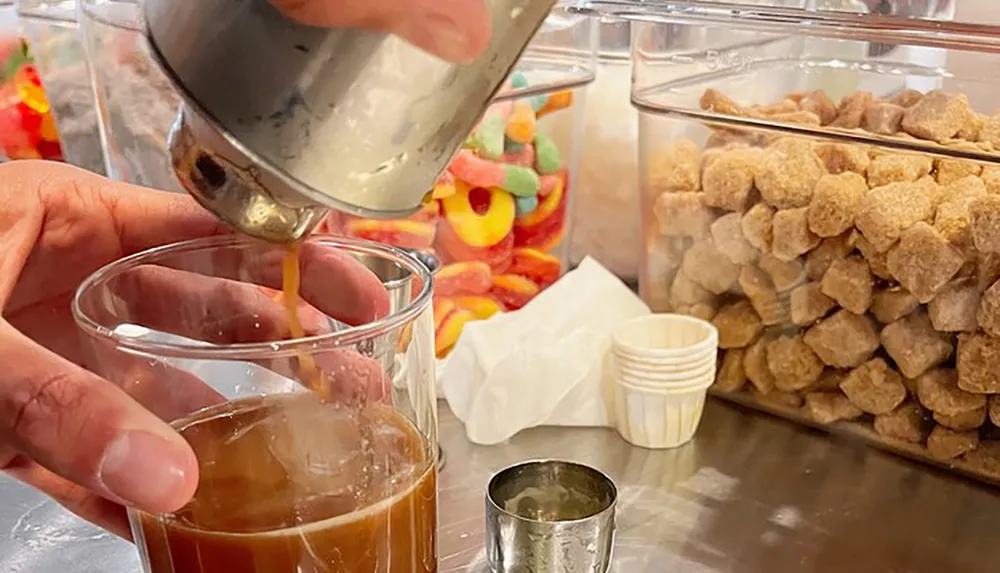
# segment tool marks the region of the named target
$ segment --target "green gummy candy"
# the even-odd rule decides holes
[[[520,89],[528,86],[528,81],[525,75],[521,72],[515,71],[510,77],[512,89]]]
[[[534,140],[535,156],[535,166],[539,174],[546,175],[557,172],[561,167],[561,159],[559,149],[551,138],[541,133],[536,133]]]
[[[520,197],[525,197],[537,195],[540,184],[537,173],[533,169],[514,165],[504,165],[504,181],[501,187],[513,195]]]
[[[505,135],[505,125],[504,118],[493,112],[483,120],[477,130],[467,139],[467,146],[481,156],[489,159],[496,160],[501,159],[504,153]]]
[[[548,101],[548,95],[537,95],[530,98],[530,102],[533,108],[536,113],[544,107]]]
[[[525,144],[512,140],[508,138],[505,138],[504,147],[505,145],[505,153],[518,153],[524,150]]]

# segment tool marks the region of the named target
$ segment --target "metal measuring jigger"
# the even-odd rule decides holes
[[[610,567],[614,538],[617,490],[611,479],[596,469],[567,461],[542,460],[525,462],[502,470],[489,481],[486,494],[486,553],[489,566],[494,573],[606,573]]]
[[[169,143],[174,169],[185,188],[207,208],[240,231],[271,241],[296,240],[313,229],[329,207],[366,217],[387,218],[404,216],[418,209],[436,179],[468,135],[551,8],[555,0],[486,0],[492,12],[492,39],[484,54],[470,65],[451,64],[426,53],[391,35],[346,28],[330,29],[308,26],[283,17],[267,0],[145,0],[146,33],[154,57],[179,90],[184,103]]]

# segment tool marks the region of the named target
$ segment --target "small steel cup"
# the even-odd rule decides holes
[[[488,485],[486,495],[486,550],[488,563],[493,573],[606,573],[610,566],[614,537],[617,490],[611,479],[598,470],[572,462],[548,460],[526,462],[506,468],[493,476]]]

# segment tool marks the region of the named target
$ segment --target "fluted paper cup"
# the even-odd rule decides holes
[[[638,362],[681,363],[698,360],[708,354],[712,354],[718,349],[718,331],[711,323],[691,316],[676,314],[652,314],[627,321],[616,329],[612,334],[612,349],[615,355]]]
[[[636,360],[613,352],[612,357],[614,364],[624,370],[653,376],[682,374],[702,370],[711,365],[717,364],[717,353],[713,348],[711,351],[682,362],[674,361]]]
[[[653,389],[630,385],[621,381],[616,381],[614,399],[617,431],[627,441],[636,446],[652,449],[665,449],[678,447],[690,441],[694,435],[701,420],[710,379],[704,383],[677,389]]]
[[[703,385],[715,379],[716,369],[714,363],[705,368],[699,370],[681,374],[674,374],[667,376],[654,377],[641,373],[630,372],[619,368],[615,370],[615,382],[623,383],[627,385],[658,390],[678,390],[689,387]]]
[[[705,377],[714,376],[716,371],[716,363],[714,361],[705,363],[697,367],[675,371],[649,371],[632,367],[626,364],[615,363],[613,371],[616,378],[630,384],[643,386],[662,387],[671,387],[688,386],[697,381],[702,381]]]
[[[679,367],[683,367],[689,364],[702,362],[707,359],[715,358],[717,351],[717,347],[713,345],[705,347],[697,351],[682,355],[678,355],[661,357],[648,355],[637,355],[622,351],[612,345],[611,349],[614,356],[628,362],[652,366]]]

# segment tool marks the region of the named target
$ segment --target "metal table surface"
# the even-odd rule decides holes
[[[440,480],[441,572],[483,573],[483,488],[492,471],[529,458],[559,457],[589,463],[609,473],[621,488],[614,572],[620,573],[840,573],[890,573],[995,572],[1000,562],[1000,498],[993,490],[892,456],[718,402],[711,402],[694,442],[674,451],[650,451],[628,446],[612,430],[543,428],[524,432],[503,446],[481,447],[467,443],[461,426],[442,404],[440,435],[448,459]],[[138,560],[131,545],[91,527],[32,492],[0,476],[0,570],[4,573],[98,573],[139,572]]]

